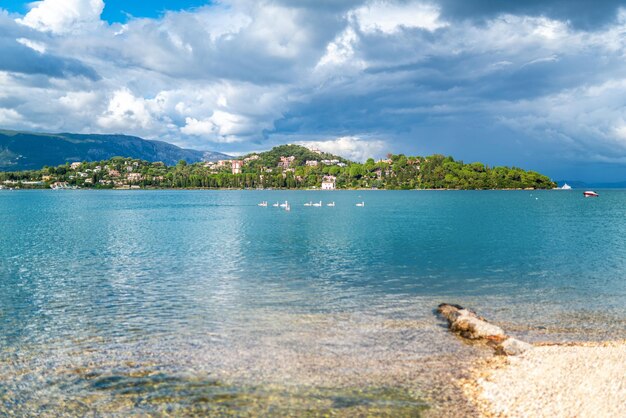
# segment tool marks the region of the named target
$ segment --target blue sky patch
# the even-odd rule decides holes
[[[156,18],[162,16],[165,11],[174,11],[185,10],[210,4],[210,1],[204,0],[152,0],[148,1],[140,0],[105,0],[105,8],[102,15],[102,19],[110,23],[121,22],[126,22],[129,16],[141,18]],[[11,12],[23,14],[28,12],[28,4],[31,2],[26,2],[19,0],[5,0],[0,3],[0,8],[3,8]]]

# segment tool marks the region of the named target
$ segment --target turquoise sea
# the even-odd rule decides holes
[[[596,340],[626,338],[626,191],[600,191],[600,198],[586,200],[579,191],[0,191],[0,415],[26,416],[231,415],[244,416],[392,415],[397,416],[473,414],[451,382],[464,374],[463,365],[489,353],[484,348],[466,345],[449,333],[433,312],[439,302],[465,304],[517,336],[532,341]],[[292,204],[289,212],[270,205],[287,200]],[[304,207],[304,202],[323,200],[323,207]],[[261,201],[269,201],[269,207],[256,206]]]

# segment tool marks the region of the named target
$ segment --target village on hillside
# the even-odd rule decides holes
[[[184,188],[212,188],[297,189],[301,188],[328,190],[352,188],[399,189],[536,189],[554,188],[554,183],[548,178],[538,173],[517,168],[499,167],[492,168],[479,163],[465,164],[450,157],[436,155],[425,158],[389,154],[388,158],[379,160],[369,159],[364,163],[355,163],[334,155],[296,145],[283,145],[266,152],[248,154],[242,158],[190,164],[182,160],[174,166],[168,166],[161,162],[151,162],[128,158],[116,157],[106,161],[90,162],[69,162],[61,166],[44,168],[34,171],[0,173],[0,188],[36,188],[67,189],[84,188],[117,189]]]

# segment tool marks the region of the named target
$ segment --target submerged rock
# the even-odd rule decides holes
[[[480,339],[484,338],[495,339],[507,337],[500,327],[489,323],[475,313],[458,305],[444,304],[440,304],[437,311],[447,319],[451,330],[460,334],[465,338],[472,339]]]
[[[499,353],[510,356],[514,356],[519,355],[533,348],[533,345],[514,338],[513,337],[509,337],[499,344],[496,348]]]
[[[465,309],[459,305],[442,303],[438,307],[438,312],[447,319],[448,319],[449,323],[451,323],[451,318],[455,318],[459,311]]]
[[[496,352],[507,355],[518,355],[532,348],[532,345],[508,336],[500,327],[490,323],[472,311],[455,304],[448,304],[444,303],[439,305],[437,310],[448,322],[450,330],[459,334],[465,338],[473,340],[486,340],[495,344]]]
[[[458,333],[465,338],[472,339],[495,339],[504,338],[507,336],[500,327],[489,323],[474,316],[466,315],[461,315],[450,326],[451,330]]]

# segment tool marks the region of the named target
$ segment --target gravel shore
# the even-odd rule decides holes
[[[626,416],[626,341],[611,342],[549,345],[541,345],[517,357],[509,357],[499,356],[484,362],[476,370],[472,379],[461,382],[463,390],[468,398],[473,401],[484,417],[612,417]]]

